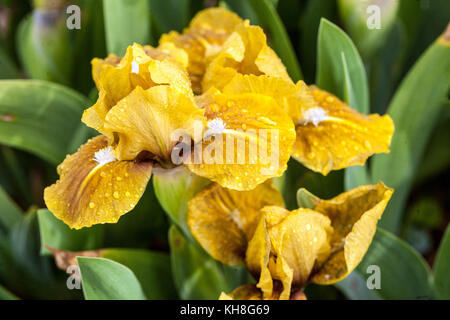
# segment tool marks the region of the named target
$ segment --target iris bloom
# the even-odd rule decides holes
[[[301,290],[307,283],[331,284],[343,279],[359,264],[371,243],[377,224],[393,192],[382,183],[358,187],[329,200],[315,199],[312,209],[304,208],[289,211],[284,208],[282,197],[269,181],[251,191],[239,192],[223,188],[217,184],[212,184],[199,193],[188,204],[188,223],[193,235],[206,251],[217,260],[230,265],[245,265],[258,281],[256,285],[247,285],[238,288],[229,295],[222,294],[221,298],[252,299],[292,299],[291,293]]]
[[[273,77],[237,74],[224,88],[223,92],[228,94],[245,93],[258,93],[272,97],[277,100],[278,105],[291,117],[296,129],[296,141],[293,148],[293,157],[311,170],[321,173],[325,175],[331,171],[340,169],[355,165],[363,165],[368,157],[376,153],[388,152],[394,130],[394,125],[392,120],[388,115],[380,116],[376,114],[364,115],[359,113],[331,94],[314,86],[307,86],[302,80],[296,83]]]
[[[394,129],[394,124],[389,116],[369,115],[360,114],[333,95],[314,86],[309,87],[302,80],[296,83],[292,81],[278,56],[267,44],[267,39],[261,27],[249,25],[248,20],[242,21],[233,13],[221,8],[212,8],[200,12],[192,21],[189,27],[181,34],[174,32],[162,37],[160,43],[171,44],[184,49],[190,55],[187,69],[193,84],[194,92],[206,94],[210,89],[219,90],[226,94],[256,93],[274,98],[281,109],[288,113],[292,120],[296,131],[296,140],[293,150],[292,156],[308,168],[326,175],[332,170],[337,170],[355,165],[363,165],[368,157],[376,153],[388,153]]]
[[[229,188],[240,190],[251,189],[269,178],[282,175],[287,165],[295,138],[295,129],[288,115],[280,109],[273,98],[254,93],[248,93],[228,95],[216,92],[195,100],[184,65],[186,61],[182,50],[168,43],[156,49],[135,44],[127,49],[126,55],[121,59],[111,55],[104,60],[93,59],[93,77],[99,91],[99,97],[96,103],[84,112],[82,120],[89,126],[99,131],[102,135],[90,140],[74,154],[67,157],[58,168],[59,181],[45,190],[44,197],[47,206],[52,213],[71,227],[77,229],[95,224],[117,222],[120,216],[133,209],[143,193],[155,165],[165,168],[171,168],[179,164],[173,162],[173,152],[180,142],[173,137],[173,133],[180,130],[188,135],[190,139],[182,150],[184,156],[192,154],[191,161],[185,163],[191,171]],[[267,154],[277,154],[277,163],[263,161],[259,158],[250,159],[250,149],[261,148],[263,140],[271,141],[272,136],[262,140],[255,133],[262,129],[274,129],[281,138],[282,143],[271,149],[271,143],[267,148]],[[206,163],[207,158],[195,163],[194,150],[203,154],[214,146],[216,141],[224,141],[221,149],[213,150],[217,155],[227,148],[236,151],[230,164],[225,160],[225,152],[218,163]],[[235,147],[235,142],[226,138],[242,140],[246,149]],[[205,135],[196,138],[195,129],[198,124]],[[246,159],[242,164],[236,159],[243,154]],[[246,132],[243,128],[255,131]],[[275,170],[269,170],[274,165]]]

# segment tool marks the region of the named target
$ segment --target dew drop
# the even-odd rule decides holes
[[[90,202],[89,205],[89,206],[91,209],[95,207],[95,203],[94,202]]]
[[[114,192],[113,196],[115,199],[119,199],[119,194],[116,190],[116,192]]]

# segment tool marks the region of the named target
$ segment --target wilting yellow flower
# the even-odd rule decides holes
[[[242,23],[242,19],[235,14],[223,8],[210,8],[201,11],[193,18],[188,28],[185,29],[181,35],[176,30],[162,36],[160,40],[160,46],[170,43],[181,49],[185,50],[188,55],[188,61],[187,69],[192,83],[193,91],[198,94],[202,92],[201,84],[205,71],[207,65],[211,57],[218,53],[222,45],[238,24]]]
[[[244,264],[258,281],[256,288],[248,286],[237,292],[232,293],[231,297],[237,296],[290,299],[292,290],[300,290],[309,282],[324,284],[332,284],[346,277],[361,261],[371,242],[378,222],[393,192],[383,184],[362,186],[342,194],[330,200],[317,199],[312,209],[304,208],[288,211],[281,206],[281,197],[271,183],[267,182],[245,193],[228,190],[214,184],[207,187],[189,202],[188,211],[188,223],[193,235],[206,251],[221,262],[232,265]]]
[[[367,116],[359,113],[331,94],[314,86],[309,87],[301,80],[297,84],[278,78],[264,76],[244,75],[238,74],[224,87],[223,92],[228,94],[245,93],[249,92],[262,94],[275,98],[279,106],[292,117],[296,130],[296,140],[292,156],[308,168],[326,175],[332,170],[336,170],[355,165],[363,165],[368,157],[376,153],[388,152],[394,130],[393,120],[387,115],[381,116],[374,114]]]

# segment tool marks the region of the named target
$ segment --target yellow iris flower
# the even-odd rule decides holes
[[[292,293],[302,289],[309,282],[324,284],[331,284],[343,279],[357,266],[364,256],[372,240],[378,222],[393,192],[382,183],[358,187],[329,200],[316,199],[313,209],[301,208],[291,211],[284,209],[282,197],[269,180],[250,191],[240,192],[223,188],[217,184],[212,184],[200,192],[188,203],[188,224],[194,237],[211,256],[225,264],[234,265],[244,264],[258,281],[257,285],[246,285],[237,289],[229,295],[222,294],[221,298],[260,299],[290,299]]]
[[[312,170],[326,174],[330,171],[365,162],[370,155],[380,152],[387,152],[394,129],[389,116],[361,115],[330,94],[315,87],[309,87],[303,82],[293,83],[280,59],[267,44],[266,36],[260,27],[251,25],[233,13],[221,8],[209,8],[197,14],[182,34],[174,32],[162,36],[157,48],[135,44],[129,47],[123,57],[113,55],[92,61],[92,75],[100,95],[95,104],[84,112],[82,121],[102,134],[89,141],[58,167],[59,181],[45,190],[44,198],[49,210],[73,228],[77,229],[99,223],[117,222],[119,217],[133,208],[141,197],[155,166],[170,168],[180,164],[173,161],[174,150],[191,160],[183,162],[190,171],[213,181],[224,187],[242,191],[251,190],[270,178],[282,176],[291,155]],[[179,130],[187,134],[190,140],[186,141],[173,137],[173,133]],[[205,135],[195,134],[199,126]]]
[[[295,84],[280,78],[238,74],[224,87],[223,92],[228,94],[257,93],[273,97],[284,111],[289,114],[296,128],[296,141],[293,148],[293,157],[311,170],[327,175],[332,170],[336,170],[355,165],[363,165],[368,157],[376,153],[388,152],[394,130],[394,124],[389,115],[380,116],[376,114],[364,115],[359,113],[331,94],[314,86],[308,87],[302,80]]]
[[[279,176],[285,171],[295,139],[295,129],[289,116],[279,107],[273,98],[255,93],[248,93],[228,95],[218,92],[210,92],[201,97],[194,97],[187,71],[187,55],[180,49],[169,43],[162,43],[159,48],[145,47],[135,44],[129,47],[123,59],[112,55],[103,60],[93,59],[93,77],[99,91],[99,97],[96,103],[84,112],[82,120],[89,126],[99,131],[102,135],[90,140],[58,167],[59,181],[45,190],[44,197],[47,206],[52,213],[71,227],[77,229],[95,224],[117,222],[120,216],[133,209],[142,195],[151,175],[152,169],[156,164],[164,168],[170,168],[180,164],[172,162],[173,151],[181,142],[172,136],[175,131],[182,130],[191,139],[185,147],[183,156],[191,155],[190,160],[184,163],[193,172],[229,188],[240,190],[248,190],[272,177]],[[250,151],[264,148],[268,156],[276,155],[276,161],[269,161]],[[206,158],[195,161],[196,153],[204,154],[212,150],[213,163]],[[276,130],[276,136],[270,133],[261,139],[257,132]],[[195,132],[197,123],[206,134],[197,138]],[[273,148],[271,142],[276,139],[282,141]],[[243,149],[235,144],[235,140],[243,142]],[[234,155],[227,160],[230,155],[230,149]],[[224,141],[220,145],[215,141]]]

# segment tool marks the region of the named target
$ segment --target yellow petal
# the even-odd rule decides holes
[[[323,264],[318,267],[317,273],[313,276],[312,281],[321,284],[332,284],[342,279],[350,273],[360,262],[368,249],[376,230],[377,223],[393,193],[392,189],[388,188],[381,182],[376,185],[368,185],[359,187],[344,193],[330,200],[322,200],[315,206],[314,210],[322,213],[331,219],[334,230],[331,242],[332,252],[330,256]]]
[[[258,94],[250,93],[231,95],[222,94],[211,89],[205,95],[210,97],[203,99],[208,128],[220,127],[224,130],[214,131],[210,134],[206,131],[207,138],[203,139],[202,144],[198,143],[194,149],[194,155],[188,165],[189,169],[196,174],[207,178],[220,184],[225,187],[237,190],[251,190],[261,183],[270,178],[280,176],[286,169],[295,138],[295,131],[292,121],[286,113],[280,109],[275,100],[269,97]]]
[[[53,185],[44,190],[44,199],[48,208],[55,216],[63,221],[72,228],[78,229],[101,223],[115,223],[124,214],[132,210],[141,197],[150,178],[152,169],[152,162],[115,161],[108,144],[107,139],[103,136],[99,136],[90,140],[75,153],[67,157],[58,168],[60,179]]]
[[[264,216],[262,216],[250,241],[249,241],[245,259],[247,268],[257,280],[259,278],[257,286],[262,292],[264,297],[268,297],[272,296],[273,290],[273,280],[268,267],[270,254],[271,245]]]
[[[147,45],[143,47],[143,48],[147,55],[153,59],[161,61],[168,60],[174,63],[178,63],[182,68],[186,68],[188,64],[188,56],[186,52],[182,49],[178,48],[172,43],[165,43],[160,45],[156,48]]]
[[[304,82],[300,80],[295,84],[291,81],[280,78],[271,77],[264,75],[259,76],[238,74],[224,87],[223,92],[227,94],[256,93],[269,96],[275,99],[280,107],[291,116],[291,118],[297,122],[302,115],[301,110],[316,107],[317,104],[308,87]]]
[[[221,90],[228,83],[238,74],[242,74],[265,75],[283,79],[288,82],[292,81],[289,76],[284,65],[274,51],[267,45],[266,36],[261,28],[257,26],[250,26],[247,21],[236,26],[235,31],[227,40],[223,45],[219,54],[212,60],[207,69],[202,84],[204,92],[213,86]]]
[[[242,22],[242,19],[237,15],[231,11],[218,7],[205,9],[197,13],[194,18],[190,22],[188,30],[195,29],[211,29],[216,32],[229,33],[233,31],[236,25]]]
[[[156,86],[146,90],[138,86],[128,96],[117,103],[109,112],[105,120],[105,128],[109,131],[114,132],[118,138],[118,143],[115,150],[117,158],[121,160],[130,160],[136,158],[143,150],[151,153],[155,160],[170,162],[172,148],[178,141],[172,135],[177,129],[184,130],[193,137],[194,124],[197,120],[202,124],[204,120],[203,111],[195,106],[193,100],[169,86]]]
[[[137,43],[132,46],[128,47],[125,55],[117,64],[117,57],[113,56],[109,56],[105,61],[98,59],[93,59],[93,77],[99,92],[99,96],[97,102],[90,108],[84,112],[82,122],[111,138],[113,134],[104,128],[104,120],[109,110],[130,93],[138,86],[147,89],[158,84],[168,84],[173,86],[177,90],[186,95],[191,96],[190,83],[186,72],[181,65],[172,58],[166,54],[155,54],[156,49],[150,50],[147,46],[147,51]],[[147,54],[148,51],[152,57]]]
[[[260,217],[260,209],[267,205],[283,205],[283,200],[281,195],[270,181],[260,185],[251,191],[240,192],[223,188],[217,184],[213,184],[208,186],[188,202],[188,215],[187,220],[192,233],[197,240],[210,255],[221,262],[232,265],[243,263],[248,241],[252,236]]]
[[[394,130],[393,120],[387,115],[381,117],[376,114],[366,116],[350,108],[336,97],[325,91],[312,87],[311,92],[318,105],[317,107],[302,109],[302,116],[298,119],[296,128],[297,138],[294,148],[293,157],[307,167],[314,171],[320,172],[325,175],[331,171],[340,169],[355,165],[363,165],[368,157],[376,153],[388,152]]]
[[[207,65],[209,61],[209,57],[215,55],[220,49],[222,45],[234,29],[234,27],[243,21],[235,14],[223,8],[210,8],[201,11],[194,17],[189,26],[182,34],[173,31],[162,36],[160,40],[160,46],[164,45],[168,43],[172,43],[179,48],[183,48],[188,55],[189,64],[188,62],[187,70],[191,79],[193,89],[195,93],[199,94],[202,92],[201,83]]]
[[[259,288],[258,288],[253,284],[246,284],[240,286],[228,294],[222,293],[218,300],[263,300],[263,297],[262,293]],[[274,290],[272,296],[265,298],[264,299],[269,300],[278,300],[281,292]]]
[[[283,291],[281,294],[281,299],[288,299],[291,291],[291,283],[297,286],[304,286],[310,275],[316,262],[321,261],[329,254],[330,248],[329,241],[332,231],[330,224],[330,219],[319,213],[309,209],[302,208],[289,212],[286,209],[284,213],[279,208],[273,207],[267,207],[262,210],[265,213],[268,226],[269,235],[272,246],[272,251],[276,258],[275,264],[271,266],[271,273],[274,278],[280,280],[283,284]]]

